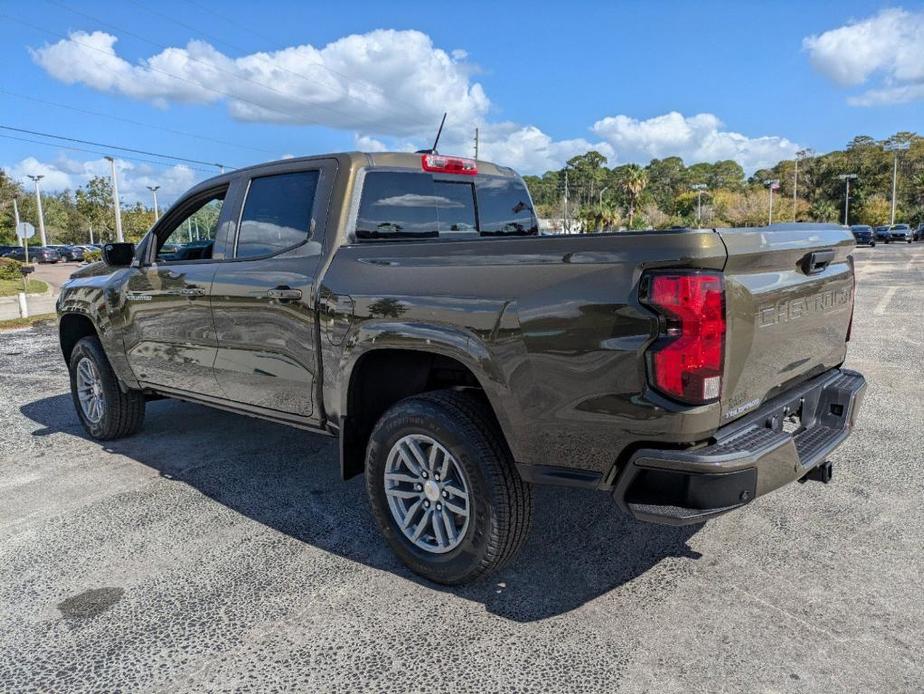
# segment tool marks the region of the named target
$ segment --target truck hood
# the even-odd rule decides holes
[[[111,275],[115,270],[106,265],[103,261],[98,261],[78,269],[69,275],[72,279],[77,278],[82,278]]]

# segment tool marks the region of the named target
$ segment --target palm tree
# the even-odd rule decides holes
[[[619,184],[628,202],[628,227],[631,229],[636,208],[640,197],[648,182],[648,177],[646,171],[636,164],[631,164],[624,167],[623,174]]]

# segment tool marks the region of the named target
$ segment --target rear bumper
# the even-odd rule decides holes
[[[638,520],[675,525],[699,523],[744,505],[756,498],[805,476],[824,461],[829,453],[846,439],[853,427],[866,386],[864,376],[852,371],[835,368],[767,402],[756,411],[720,429],[710,445],[690,450],[639,449],[630,459],[617,477],[613,493],[618,504]]]

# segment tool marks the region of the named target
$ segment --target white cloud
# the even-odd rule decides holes
[[[900,8],[884,9],[873,17],[805,38],[802,43],[816,69],[838,84],[848,87],[862,86],[878,76],[880,83],[864,92],[848,99],[853,105],[871,105],[908,102],[924,98],[924,11],[911,12]]]
[[[535,126],[525,126],[512,123],[499,123],[482,128],[480,133],[479,158],[496,162],[513,167],[524,173],[541,173],[547,170],[557,168],[573,156],[595,149],[611,160],[614,155],[612,147],[605,142],[592,143],[582,138],[563,140],[556,140]]]
[[[151,193],[145,186],[160,186],[158,193],[159,201],[163,207],[206,176],[182,164],[163,169],[156,168],[142,163],[135,163],[116,159],[120,197],[128,205],[140,200],[147,205],[151,205]],[[28,157],[14,164],[1,167],[12,179],[25,183],[27,190],[31,190],[31,181],[26,179],[26,175],[43,175],[40,185],[44,192],[59,192],[67,189],[72,190],[87,183],[94,176],[111,176],[110,163],[104,159],[80,161],[62,155],[52,161],[41,161],[33,157]]]
[[[32,51],[33,59],[52,76],[67,83],[81,83],[98,90],[118,93],[165,107],[173,102],[207,104],[224,101],[233,117],[245,121],[311,124],[398,136],[415,134],[432,129],[446,109],[458,123],[481,120],[491,105],[481,85],[468,79],[473,68],[466,63],[464,52],[454,51],[452,55],[434,46],[429,36],[419,31],[376,30],[360,35],[350,35],[319,48],[308,44],[230,58],[204,41],[190,41],[185,48],[169,48],[134,65],[115,52],[117,37],[101,31],[71,33],[68,38]]]
[[[594,148],[608,158],[610,165],[627,161],[647,162],[649,158],[678,155],[691,162],[735,158],[748,170],[771,164],[796,152],[797,146],[784,138],[772,136],[753,138],[724,129],[716,115],[702,114],[687,117],[675,112],[641,121],[621,114],[600,120],[592,127],[596,142],[582,137],[557,140],[533,124],[491,121],[491,103],[480,84],[471,79],[476,70],[464,48],[446,51],[435,46],[429,36],[418,31],[375,30],[364,34],[347,36],[319,48],[307,44],[232,59],[203,41],[190,41],[185,48],[171,48],[133,64],[116,53],[116,37],[104,32],[72,32],[68,38],[32,51],[34,61],[57,79],[169,107],[171,103],[225,104],[233,118],[245,121],[325,126],[352,132],[356,148],[366,151],[413,151],[430,145],[444,110],[450,114],[438,149],[446,153],[472,156],[474,128],[480,128],[479,157],[513,167],[524,173],[538,173],[560,167],[569,158]]]
[[[598,121],[593,125],[593,131],[611,145],[619,162],[636,162],[645,163],[652,158],[679,156],[687,163],[708,162],[729,159],[737,160],[747,172],[775,164],[780,160],[793,157],[799,146],[785,138],[777,136],[750,137],[739,133],[722,129],[723,123],[715,114],[703,113],[687,117],[676,111],[641,121],[625,115],[609,116]]]

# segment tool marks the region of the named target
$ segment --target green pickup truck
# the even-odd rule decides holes
[[[137,245],[108,244],[102,261],[79,271],[64,286],[59,299],[60,341],[79,418],[90,435],[103,440],[135,434],[141,428],[147,401],[166,395],[338,437],[343,478],[364,474],[372,512],[387,542],[414,572],[446,585],[470,581],[510,560],[525,541],[531,516],[531,484],[552,484],[602,490],[636,519],[667,524],[694,524],[732,510],[793,480],[830,479],[829,453],[849,435],[866,385],[863,376],[843,368],[854,305],[853,236],[837,225],[782,225],[754,229],[692,229],[542,236],[528,191],[516,172],[494,164],[430,153],[350,153],[291,159],[237,170],[203,182],[181,197]]]

